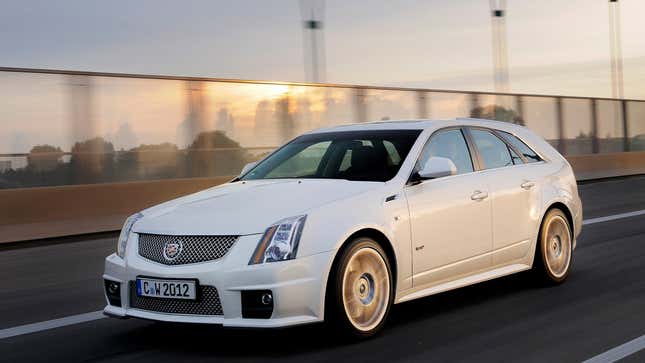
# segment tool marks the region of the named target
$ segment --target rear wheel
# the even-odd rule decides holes
[[[551,209],[545,216],[540,230],[534,263],[535,271],[540,279],[546,283],[555,284],[563,282],[568,276],[570,269],[572,257],[572,237],[571,228],[565,214],[559,209]]]
[[[387,316],[394,297],[392,277],[390,266],[387,256],[381,247],[373,240],[369,238],[359,238],[354,240],[343,250],[329,284],[328,299],[328,322],[340,328],[344,333],[357,338],[364,338],[374,335],[382,328]]]

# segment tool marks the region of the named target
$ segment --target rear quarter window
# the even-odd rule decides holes
[[[542,161],[542,159],[527,145],[517,137],[509,133],[502,131],[498,130],[499,134],[509,143],[512,145],[524,156],[528,163],[532,163]]]

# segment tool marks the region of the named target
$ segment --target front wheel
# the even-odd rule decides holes
[[[564,281],[567,277],[569,273],[572,259],[572,237],[571,228],[565,214],[560,209],[551,209],[545,216],[540,230],[534,263],[535,267],[535,271],[540,279],[544,282],[551,284],[558,284]]]
[[[356,338],[364,338],[374,335],[382,328],[387,316],[394,297],[391,268],[387,256],[381,247],[373,240],[369,238],[358,238],[349,243],[344,249],[332,274],[329,284],[328,297],[328,322],[340,328],[344,332]]]

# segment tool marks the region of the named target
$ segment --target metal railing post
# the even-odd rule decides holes
[[[205,117],[205,88],[203,82],[195,81],[187,81],[185,84],[186,97],[185,95],[185,109],[186,119],[184,141],[190,144],[194,141],[195,137],[202,132],[208,129]]]
[[[626,151],[624,152],[630,151],[629,126],[628,123],[628,117],[627,112],[628,110],[627,105],[627,101],[625,100],[621,100],[622,110],[622,114],[623,136],[623,151]]]
[[[475,110],[479,105],[479,95],[475,93],[471,93],[470,95],[469,93],[469,100],[470,102],[469,106],[470,108],[466,117],[474,117],[473,113]]]
[[[599,153],[598,125],[597,110],[597,102],[595,98],[590,100],[591,114],[591,128],[592,148],[592,153]]]
[[[365,89],[361,88],[354,88],[354,102],[355,114],[354,112],[355,122],[367,122],[367,110],[366,93]]]
[[[82,75],[73,75],[67,77],[69,86],[69,117],[71,121],[71,138],[73,143],[84,141],[96,135],[96,128],[94,116],[93,89],[93,80],[91,77]]]
[[[418,117],[421,119],[425,119],[429,118],[429,114],[428,110],[427,103],[429,99],[429,95],[424,91],[417,91],[417,99],[418,113]]]
[[[556,118],[558,142],[558,151],[565,156],[566,152],[566,148],[564,132],[564,121],[563,114],[562,97],[556,97]]]
[[[521,126],[525,126],[526,124],[524,116],[524,97],[522,96],[516,96],[516,105],[518,116],[519,117],[518,122]]]

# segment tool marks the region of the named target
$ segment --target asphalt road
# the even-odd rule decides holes
[[[226,329],[210,326],[157,324],[149,321],[104,319],[4,339],[0,339],[0,361],[125,361],[142,362],[226,360],[245,361],[270,360],[293,361],[529,361],[582,361],[645,334],[645,215],[586,225],[574,254],[573,271],[565,284],[551,288],[538,287],[528,281],[526,274],[516,275],[394,306],[384,332],[371,340],[355,343],[340,342],[333,333],[315,325],[273,331]],[[115,238],[112,234],[87,240],[64,240],[48,245],[30,244],[26,247],[0,246],[0,329],[99,310],[104,306],[101,275],[104,257],[114,250]],[[645,177],[634,177],[580,185],[586,219],[645,209]],[[643,351],[630,357],[628,361],[645,361]]]

